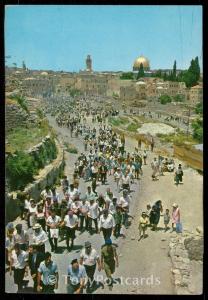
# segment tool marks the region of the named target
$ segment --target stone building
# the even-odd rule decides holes
[[[188,97],[189,103],[194,105],[199,102],[203,101],[203,89],[202,85],[197,85],[193,87],[191,87],[188,91]]]

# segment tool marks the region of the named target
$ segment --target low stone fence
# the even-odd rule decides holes
[[[23,126],[23,127],[27,126],[28,122],[28,114],[17,104],[6,104],[5,111],[5,127],[6,133],[17,127]]]
[[[178,146],[174,145],[174,156],[183,161],[187,163],[186,164],[193,168],[198,170],[203,171],[203,152],[199,150],[193,148],[188,148],[184,146]]]
[[[172,263],[172,271],[175,289],[176,294],[181,295],[181,294],[185,295],[187,294],[191,295],[196,293],[196,290],[194,282],[195,280],[193,273],[192,261],[194,261],[202,265],[203,263],[203,242],[204,244],[203,237],[203,230],[197,227],[197,233],[186,231],[181,234],[175,234],[177,233],[172,234],[169,245],[169,255],[171,259]],[[199,271],[202,272],[202,269]]]
[[[58,153],[56,159],[54,160],[48,165],[43,169],[41,170],[37,176],[35,176],[35,181],[34,179],[33,183],[29,184],[25,187],[24,192],[29,193],[30,197],[34,199],[36,201],[38,201],[40,196],[41,191],[44,190],[47,185],[51,186],[55,183],[56,179],[60,176],[64,168],[64,152],[63,147],[58,143],[60,142],[56,141],[55,140],[58,151]],[[16,202],[15,199],[16,192],[12,192],[14,193],[6,194],[6,218],[7,218],[6,222],[8,222],[14,220],[20,213]]]

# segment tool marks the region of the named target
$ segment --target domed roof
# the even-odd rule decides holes
[[[46,72],[41,72],[41,75],[48,75],[48,73]]]
[[[150,68],[149,60],[143,56],[138,57],[134,62],[133,69],[134,70],[139,70],[140,65],[143,64],[144,70],[149,70]]]

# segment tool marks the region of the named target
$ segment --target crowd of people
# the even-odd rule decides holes
[[[62,111],[58,106],[52,106],[52,110],[58,112],[56,120],[58,126],[69,128],[72,137],[81,137],[84,144],[84,151],[79,154],[74,166],[73,179],[69,180],[66,174],[62,179],[60,192],[54,187],[47,186],[41,193],[38,203],[27,194],[20,192],[17,196],[22,219],[26,220],[28,230],[24,230],[21,223],[14,226],[12,222],[7,225],[6,240],[6,258],[10,273],[14,275],[14,282],[18,287],[20,293],[24,286],[24,278],[29,269],[34,283],[34,292],[53,293],[58,287],[58,265],[52,261],[51,253],[59,253],[59,243],[65,239],[67,252],[73,251],[77,231],[81,232],[88,231],[91,235],[102,233],[103,239],[100,256],[90,242],[86,241],[81,252],[79,259],[73,259],[67,270],[68,277],[67,292],[77,294],[82,293],[85,286],[89,293],[95,283],[94,276],[96,268],[100,271],[104,269],[108,280],[108,284],[111,288],[113,284],[112,275],[118,265],[118,256],[116,250],[116,245],[112,242],[112,238],[125,237],[125,230],[129,227],[131,218],[130,209],[132,202],[132,184],[139,182],[143,175],[142,167],[147,164],[147,150],[141,151],[137,148],[131,153],[126,150],[124,136],[113,132],[112,127],[106,124],[105,120],[108,114],[104,109],[94,110],[91,114],[89,105],[77,103],[73,113],[69,109]],[[163,210],[161,199],[152,205],[147,205],[147,210],[143,212],[139,220],[139,240],[146,237],[147,226],[151,226],[152,230],[156,230]],[[152,177],[154,181],[157,176],[157,171],[161,175],[166,171],[173,172],[175,168],[174,162],[167,159],[154,158],[151,164],[153,172]],[[180,211],[177,204],[173,204],[172,227],[180,221]],[[183,172],[180,164],[175,173],[175,179],[177,184],[182,181]],[[111,178],[115,183],[115,188],[105,187],[105,194],[98,191],[100,185],[105,186]],[[164,214],[164,228],[167,232],[171,217],[167,208]],[[80,190],[80,180],[85,183],[86,189],[83,194]],[[90,113],[92,118],[92,126],[87,125],[86,118]],[[46,241],[50,242],[51,252],[46,252]]]

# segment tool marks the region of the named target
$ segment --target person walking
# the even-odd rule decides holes
[[[26,251],[28,249],[29,241],[29,236],[27,232],[27,231],[22,229],[22,224],[17,224],[15,228],[16,228],[16,231],[14,231],[13,236],[14,240],[14,244],[19,244],[19,245],[21,249],[22,250]]]
[[[172,209],[173,207],[172,212],[172,232],[175,230],[177,225],[176,224],[180,223],[180,210],[178,206],[178,204],[174,203],[173,202]]]
[[[108,240],[111,236],[112,232],[114,234],[115,225],[115,221],[113,216],[110,213],[109,215],[108,209],[104,209],[103,212],[103,213],[100,217],[99,228],[103,233],[104,240]]]
[[[182,183],[183,179],[183,172],[181,164],[180,163],[175,173],[175,181],[177,187],[179,183]]]
[[[71,263],[68,268],[68,278],[67,293],[70,294],[82,294],[86,281],[87,274],[86,273],[85,267],[82,265],[80,265],[77,259],[73,259],[71,262]]]
[[[37,281],[38,269],[40,264],[44,259],[44,255],[43,253],[38,251],[37,246],[35,244],[31,244],[29,247],[29,254],[28,263],[30,270],[31,276],[33,280],[33,288],[34,292],[37,292]]]
[[[94,249],[89,241],[87,241],[86,243],[85,241],[85,246],[82,250],[80,256],[80,264],[83,265],[84,265],[88,278],[87,285],[87,291],[90,292],[95,282],[94,281],[94,276],[96,268],[96,264],[97,264],[99,273],[101,270],[101,264],[99,256],[96,250]]]
[[[118,256],[116,250],[116,248],[112,243],[111,239],[107,239],[106,241],[105,239],[105,243],[101,248],[101,268],[105,270],[106,275],[108,279],[108,283],[109,287],[112,287],[113,285],[113,280],[112,275],[115,271],[115,267],[118,267]]]
[[[91,233],[92,231],[92,221],[94,222],[95,226],[96,233],[98,233],[98,219],[99,213],[98,204],[94,199],[90,199],[90,202],[88,214],[88,229],[89,229]]]
[[[73,248],[75,236],[75,232],[78,226],[78,218],[73,212],[70,208],[68,211],[68,212],[65,217],[63,223],[62,221],[61,226],[65,226],[66,228],[66,243],[67,249],[69,252]],[[71,244],[69,248],[69,241],[71,238]]]
[[[45,244],[48,239],[48,237],[45,231],[44,231],[39,223],[36,223],[33,227],[34,232],[33,233],[32,240],[34,244],[38,246],[38,250],[43,253],[45,253]]]
[[[54,289],[58,289],[58,283],[59,277],[57,264],[51,260],[51,254],[50,252],[46,252],[44,257],[44,261],[41,262],[38,269],[37,282],[37,292],[40,292],[48,294],[54,294]],[[42,282],[41,280],[42,277]]]
[[[58,243],[59,233],[59,227],[61,223],[61,219],[60,216],[56,215],[55,210],[51,210],[51,214],[47,219],[46,224],[49,228],[49,241],[51,248],[51,252],[57,252]]]
[[[148,217],[147,217],[145,212],[142,212],[142,214],[139,220],[139,228],[138,226],[139,232],[139,237],[138,242],[142,237],[145,238],[146,236],[145,231],[146,233],[148,223],[149,221]]]
[[[23,279],[25,274],[26,268],[26,267],[28,264],[28,254],[26,251],[22,250],[19,244],[15,244],[11,254],[10,261],[10,277],[12,274],[12,270],[14,271],[13,276],[14,274],[14,283],[17,284],[18,288],[17,293],[21,292],[23,287]]]

